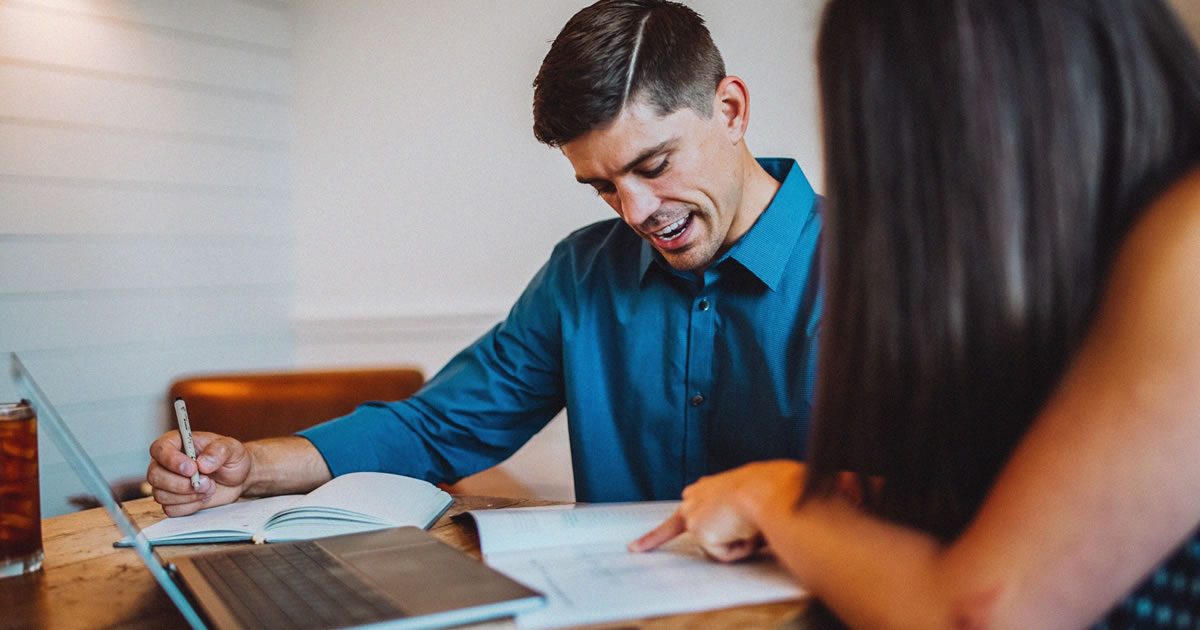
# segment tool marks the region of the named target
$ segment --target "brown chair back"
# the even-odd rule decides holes
[[[178,397],[185,399],[192,428],[197,431],[209,431],[226,435],[245,441],[267,437],[285,436],[318,423],[348,414],[360,403],[371,400],[391,401],[404,399],[415,393],[424,383],[423,372],[411,367],[382,367],[361,369],[305,370],[269,373],[234,373],[187,376],[173,382],[168,393],[168,430],[175,428],[173,401]]]

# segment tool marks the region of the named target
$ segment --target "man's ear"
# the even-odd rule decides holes
[[[749,100],[748,89],[744,81],[737,76],[731,75],[721,80],[717,87],[714,97],[714,114],[715,122],[723,126],[727,132],[730,142],[735,144],[741,141],[744,136],[748,126],[749,110]]]

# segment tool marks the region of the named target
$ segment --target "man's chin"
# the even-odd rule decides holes
[[[673,269],[683,272],[691,272],[700,271],[706,268],[712,262],[712,257],[694,246],[679,250],[668,251],[658,250],[664,259]]]

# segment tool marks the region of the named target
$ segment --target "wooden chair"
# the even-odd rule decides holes
[[[181,396],[186,402],[193,430],[221,433],[243,441],[288,435],[321,422],[348,414],[360,403],[371,400],[401,400],[414,394],[424,383],[424,374],[411,366],[324,370],[304,370],[264,373],[235,373],[196,375],[179,378],[171,384],[168,394],[168,430],[175,427],[173,401]]]

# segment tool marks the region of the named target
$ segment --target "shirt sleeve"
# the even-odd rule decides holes
[[[492,466],[511,455],[564,407],[560,308],[568,296],[553,283],[556,254],[552,257],[536,274],[504,320],[456,356],[412,398],[397,402],[367,402],[350,414],[297,433],[314,443],[335,476],[356,471],[381,471],[406,475],[436,483],[450,482]]]

